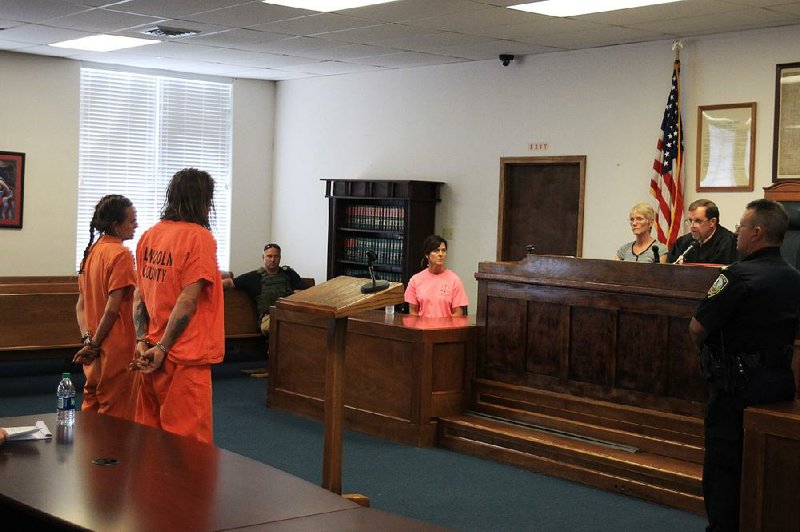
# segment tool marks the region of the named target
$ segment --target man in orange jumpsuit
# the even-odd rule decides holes
[[[136,257],[138,286],[134,299],[134,321],[137,332],[136,357],[130,367],[143,373],[136,415],[137,422],[209,443],[213,443],[211,364],[222,362],[224,354],[223,296],[221,278],[216,258],[216,243],[209,229],[209,214],[213,207],[214,181],[208,173],[192,168],[178,171],[169,182],[167,200],[160,222],[144,233],[137,246]]]

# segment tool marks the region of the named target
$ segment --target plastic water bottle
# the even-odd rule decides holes
[[[57,390],[57,425],[70,427],[74,425],[75,414],[76,392],[75,387],[71,380],[71,374],[67,372],[62,374],[62,379],[59,384]]]

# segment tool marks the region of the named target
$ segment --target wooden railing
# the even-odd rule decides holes
[[[36,277],[0,277],[0,360],[20,360],[71,357],[80,346],[80,334],[75,315],[75,307],[78,297],[77,277],[71,276]],[[243,352],[257,356],[266,352],[266,345],[258,328],[255,306],[243,290],[225,290],[225,322],[226,352]],[[303,279],[308,287],[314,284],[314,279]]]

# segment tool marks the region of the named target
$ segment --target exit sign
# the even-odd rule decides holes
[[[529,151],[545,151],[549,149],[549,143],[543,142],[539,142],[535,143],[529,143],[528,146]]]

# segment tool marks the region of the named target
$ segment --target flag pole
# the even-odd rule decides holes
[[[683,196],[683,182],[681,170],[683,156],[682,143],[682,118],[680,102],[681,100],[681,90],[680,77],[681,73],[680,64],[680,52],[683,47],[682,39],[673,40],[672,49],[675,53],[676,79],[676,87],[678,99],[676,103],[677,108],[678,136],[678,147],[679,153],[675,160],[675,170],[674,174],[679,180],[678,184],[681,188],[680,195]],[[673,204],[672,223],[682,223],[682,212],[676,214],[675,210],[677,203]],[[670,225],[669,234],[673,235],[673,229]],[[680,233],[680,224],[678,230]]]

